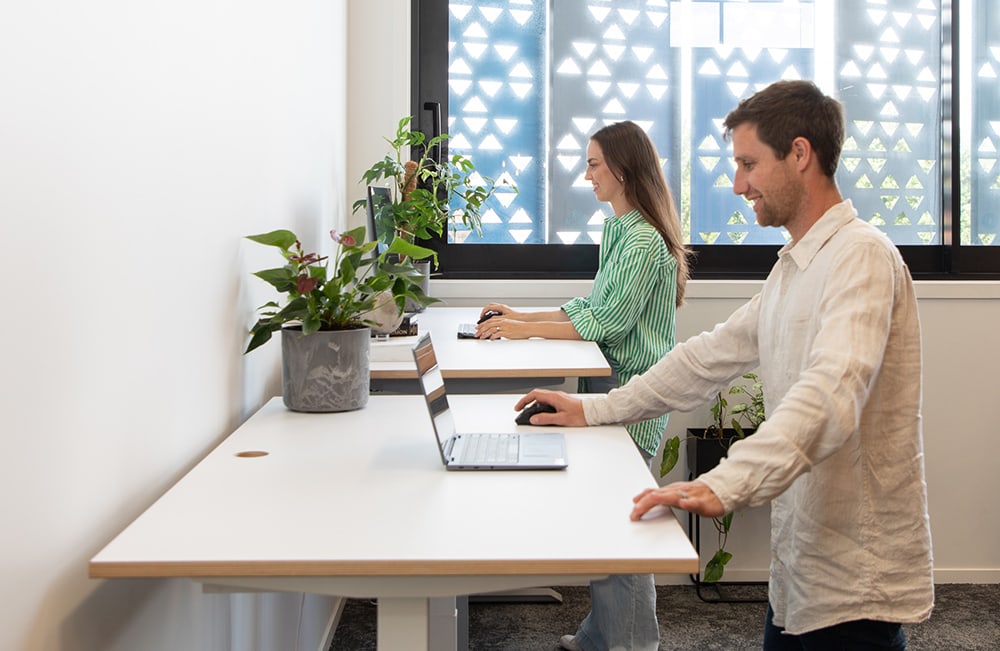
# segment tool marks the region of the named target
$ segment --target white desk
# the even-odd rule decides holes
[[[431,307],[415,316],[421,333],[430,331],[444,379],[548,378],[609,376],[612,371],[596,343],[587,341],[534,339],[524,340],[461,340],[457,338],[458,323],[474,323],[479,319],[480,308]],[[388,344],[373,341],[372,347],[371,378],[376,379],[416,379],[416,371],[408,347],[415,343],[416,337],[392,338]]]
[[[336,414],[306,414],[287,411],[275,397],[90,560],[90,577],[188,577],[205,583],[244,590],[290,591],[378,599],[378,649],[427,650],[429,598],[583,581],[613,573],[696,573],[698,557],[675,516],[665,511],[649,522],[633,523],[628,518],[632,496],[654,482],[623,427],[565,429],[570,466],[564,471],[449,472],[441,465],[422,396],[374,396],[363,410]],[[459,429],[515,431],[512,396],[453,396],[451,401]],[[566,536],[558,527],[564,522],[580,523],[588,536]],[[267,456],[240,456],[261,450]]]

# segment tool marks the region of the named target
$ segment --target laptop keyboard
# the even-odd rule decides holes
[[[517,461],[519,440],[518,435],[510,433],[496,433],[494,434],[477,434],[468,437],[461,462],[465,464],[490,464],[513,463]]]

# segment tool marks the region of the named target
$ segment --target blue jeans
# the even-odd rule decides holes
[[[591,582],[590,589],[592,607],[590,612],[581,624],[575,635],[577,643],[586,651],[657,651],[659,644],[659,628],[656,616],[656,595],[653,574],[641,575],[612,575],[605,579]]]
[[[799,635],[783,634],[784,629],[773,625],[773,611],[769,604],[766,618],[763,651],[858,651],[879,650],[902,651],[906,649],[906,637],[901,624],[867,620],[857,620],[843,623]]]
[[[619,387],[619,380],[617,371],[612,367],[611,375],[600,377],[596,376],[590,377],[582,377],[578,379],[578,393],[607,393],[611,390]]]
[[[591,610],[575,634],[577,643],[586,651],[656,651],[659,647],[659,629],[656,613],[656,594],[653,574],[637,575],[612,575],[605,579],[590,582]],[[637,448],[648,465],[651,461],[650,455]]]

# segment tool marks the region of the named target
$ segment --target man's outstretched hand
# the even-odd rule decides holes
[[[705,484],[697,480],[686,482],[675,482],[662,487],[646,489],[633,498],[634,506],[629,518],[635,521],[656,505],[679,508],[706,517],[718,517],[725,514],[722,503],[711,489]]]

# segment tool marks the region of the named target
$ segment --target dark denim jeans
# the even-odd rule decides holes
[[[902,651],[906,650],[906,636],[900,624],[868,620],[857,620],[843,623],[799,635],[788,635],[783,633],[784,629],[773,625],[773,611],[769,604],[766,618],[763,651],[854,651],[881,650]]]

